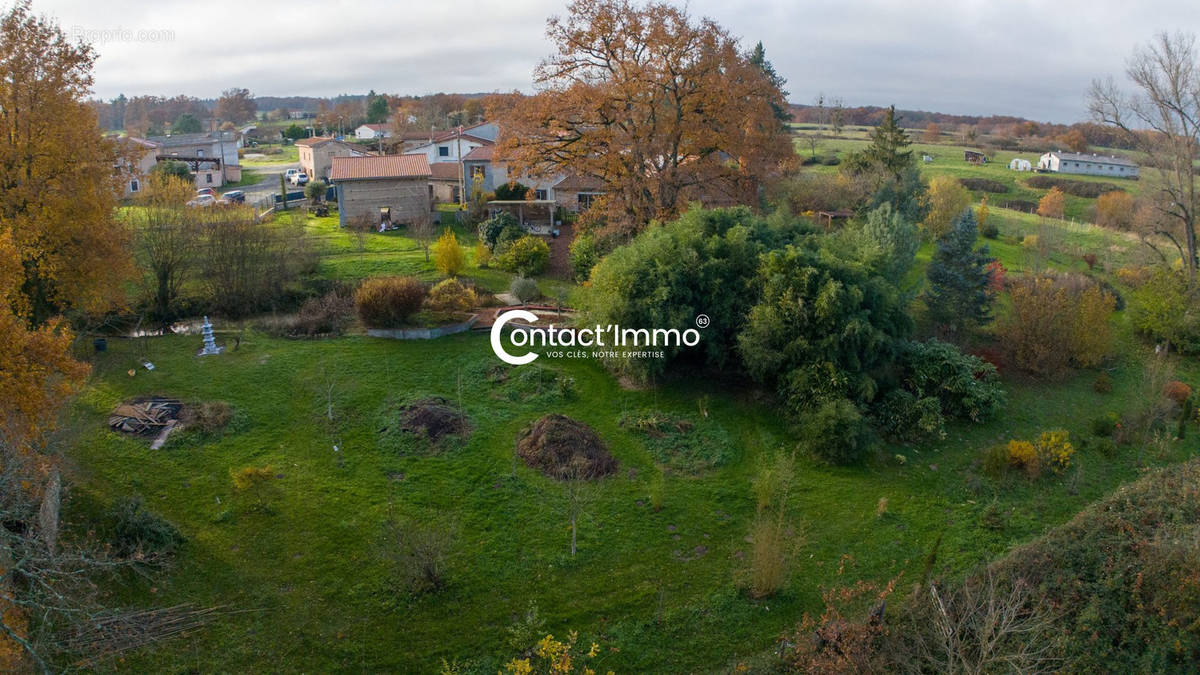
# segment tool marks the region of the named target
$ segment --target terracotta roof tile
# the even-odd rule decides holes
[[[458,180],[460,175],[458,162],[434,162],[430,167],[433,179],[438,180]]]
[[[493,145],[483,145],[472,150],[463,157],[463,161],[492,161],[495,149]]]
[[[425,154],[404,154],[398,155],[355,157],[334,157],[329,178],[334,181],[344,180],[383,178],[411,178],[428,177],[432,173]]]

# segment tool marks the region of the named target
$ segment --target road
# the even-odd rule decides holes
[[[289,169],[299,169],[299,162],[249,166],[243,166],[243,170],[253,171],[260,179],[256,184],[229,189],[239,189],[245,192],[247,202],[252,202],[278,194],[280,185],[279,175],[284,173]],[[289,190],[302,188],[288,185]]]

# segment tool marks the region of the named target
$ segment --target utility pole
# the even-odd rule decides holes
[[[456,130],[456,157],[458,166],[460,195],[460,208],[464,208],[466,204],[464,166],[462,159],[461,146],[461,139],[462,127],[460,124]]]

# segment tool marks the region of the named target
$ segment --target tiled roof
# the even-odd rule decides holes
[[[334,157],[329,178],[334,181],[345,180],[387,178],[412,178],[427,177],[432,174],[425,154],[394,155],[359,157]]]
[[[572,173],[564,176],[552,186],[556,189],[561,190],[594,191],[602,191],[606,188],[604,182],[597,178],[581,176],[577,174]]]
[[[316,136],[300,139],[295,141],[295,145],[302,146],[307,146],[314,147],[328,141],[335,140],[331,137],[325,136]]]
[[[463,157],[463,161],[492,161],[495,148],[491,145],[483,145],[472,150]]]
[[[437,162],[430,165],[433,180],[458,180],[460,176],[459,166],[457,162]]]
[[[459,136],[455,130],[435,132],[431,142],[438,143],[453,140]],[[464,132],[460,135],[462,140],[475,142],[484,145],[492,145],[494,141]]]

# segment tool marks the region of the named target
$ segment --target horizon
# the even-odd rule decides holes
[[[1087,121],[1086,92],[1093,78],[1124,77],[1124,64],[1133,49],[1163,30],[1200,32],[1200,16],[1186,17],[1182,0],[1158,0],[1133,7],[1112,2],[1097,13],[1096,3],[954,3],[930,0],[910,4],[871,0],[847,5],[780,6],[761,0],[725,4],[701,0],[687,4],[693,18],[709,17],[739,38],[746,50],[762,40],[769,60],[787,81],[788,102],[809,106],[823,93],[826,101],[840,97],[846,106],[887,106],[957,115],[1005,115],[1058,124]],[[194,19],[191,6],[178,1],[147,5],[125,1],[100,5],[77,0],[35,1],[33,10],[56,19],[71,39],[91,41],[98,52],[93,95],[105,101],[124,95],[187,96],[213,100],[230,87],[247,87],[255,97],[333,97],[354,91],[420,96],[436,93],[532,91],[532,69],[552,50],[544,35],[547,18],[565,13],[566,2],[542,0],[498,7],[477,1],[455,11],[429,6],[378,9],[379,3],[357,0],[335,14],[317,2],[300,2],[281,15],[276,8],[225,4],[237,17],[216,27]],[[450,22],[454,30],[411,33],[413,26],[439,26]],[[351,35],[327,30],[334,20],[354,27]],[[1038,44],[1054,44],[1053,50],[1037,49]],[[1043,32],[1035,39],[1031,21]],[[203,65],[184,69],[182,63]]]

